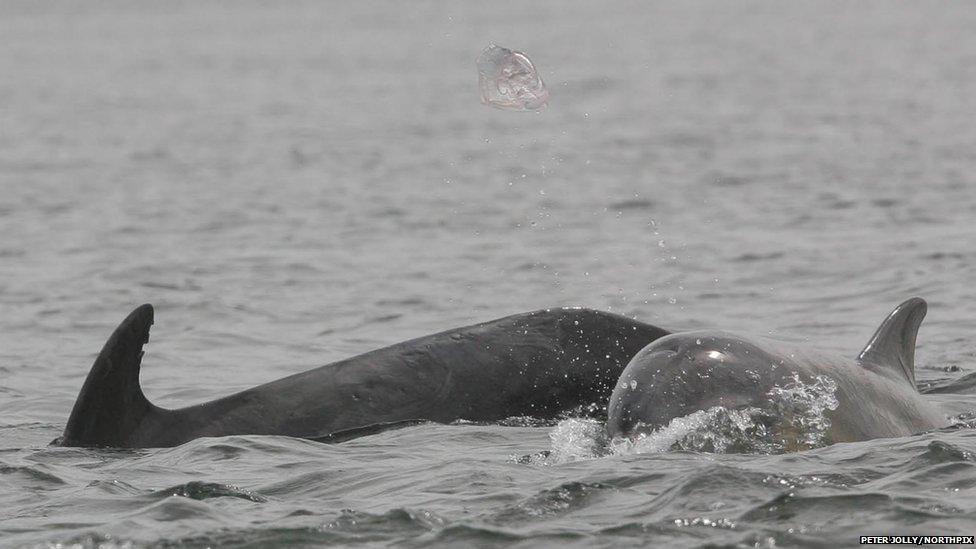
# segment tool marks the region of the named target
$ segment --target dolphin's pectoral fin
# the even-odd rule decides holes
[[[137,308],[125,318],[112,334],[97,357],[76,401],[60,441],[62,446],[127,446],[126,440],[138,427],[144,416],[154,408],[145,397],[139,385],[139,373],[143,354],[142,347],[148,341],[150,328],[153,322],[153,307],[146,304]]]
[[[884,321],[859,355],[857,361],[863,365],[896,368],[915,387],[914,358],[917,332],[927,310],[927,304],[923,299],[915,297],[904,302],[894,309]]]

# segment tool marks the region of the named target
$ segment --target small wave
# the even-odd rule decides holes
[[[341,511],[340,515],[322,527],[322,531],[337,532],[343,532],[349,534],[362,534],[368,537],[359,541],[367,541],[384,537],[383,533],[400,536],[406,533],[415,533],[437,529],[446,525],[446,520],[435,513],[422,509],[416,509],[396,508],[381,514],[376,514],[348,509]]]
[[[540,517],[565,514],[589,504],[596,493],[597,493],[610,487],[601,483],[579,482],[569,482],[552,489],[548,489],[506,508],[495,514],[493,521],[499,524],[507,524],[518,521],[529,520]]]
[[[866,481],[860,478],[840,473],[832,473],[803,475],[775,474],[765,475],[761,482],[762,484],[792,490],[799,488],[838,488],[843,489],[858,485]]]
[[[130,484],[116,479],[110,480],[95,480],[88,483],[88,488],[93,488],[106,494],[115,495],[124,495],[133,496],[140,495],[143,491]]]
[[[31,546],[26,546],[35,549],[133,549],[144,546],[142,544],[137,544],[132,541],[115,539],[113,536],[104,534],[83,534],[64,541],[42,543]]]
[[[746,512],[740,517],[743,521],[754,522],[775,522],[793,520],[798,516],[804,517],[804,522],[825,526],[838,517],[848,515],[854,510],[863,509],[883,509],[893,507],[893,497],[887,494],[877,493],[843,494],[805,496],[792,492],[787,492],[778,495]]]
[[[450,425],[473,425],[515,427],[556,427],[566,420],[593,420],[601,422],[606,419],[606,407],[595,403],[578,406],[563,412],[554,418],[523,415],[519,416],[511,416],[495,421],[475,421],[462,419],[451,421]]]
[[[923,454],[919,457],[923,462],[930,463],[941,463],[965,461],[970,462],[976,461],[976,454],[970,451],[963,449],[942,441],[934,440],[928,444]]]
[[[265,497],[235,486],[215,483],[196,481],[190,482],[155,492],[154,495],[161,497],[177,496],[197,500],[202,500],[220,497],[231,497],[238,498],[260,503],[268,501]]]
[[[440,529],[430,540],[431,545],[464,547],[469,546],[490,546],[515,543],[527,540],[526,536],[500,528],[491,528],[479,525],[459,524]],[[575,537],[571,533],[561,537]],[[532,540],[538,540],[538,536]]]
[[[949,428],[958,429],[960,428],[965,429],[972,429],[976,428],[976,411],[969,411],[949,418],[950,422]]]
[[[0,463],[0,476],[6,476],[17,477],[19,483],[28,482],[35,489],[55,489],[67,483],[64,480],[57,476],[34,467],[8,465]]]

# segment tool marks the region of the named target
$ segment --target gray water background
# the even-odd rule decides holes
[[[974,371],[976,237],[976,6],[963,2],[401,3],[109,2],[0,2],[0,375],[0,543],[278,543],[495,543],[624,544],[663,539],[678,545],[708,542],[847,545],[856,532],[912,524],[926,534],[966,528],[976,517],[976,438],[964,431],[833,447],[795,456],[634,455],[544,468],[506,460],[549,448],[548,427],[420,426],[335,447],[267,436],[198,441],[177,449],[113,453],[45,448],[60,431],[94,356],[117,322],[135,305],[151,301],[158,311],[141,378],[149,399],[166,408],[196,403],[404,339],[531,309],[576,305],[618,312],[671,329],[718,328],[791,339],[854,355],[893,305],[916,294],[931,304],[917,349],[920,380]],[[540,113],[508,113],[479,105],[475,57],[490,42],[529,53],[552,92],[550,108]],[[756,511],[779,496],[779,477],[814,493],[786,519]],[[735,524],[675,526],[702,517]]]

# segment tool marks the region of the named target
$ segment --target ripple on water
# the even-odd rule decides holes
[[[201,501],[177,495],[169,495],[157,502],[148,505],[129,516],[133,519],[147,519],[164,522],[183,520],[188,520],[204,522],[213,521],[218,522],[230,522],[231,517],[222,513],[215,508]]]
[[[137,496],[143,494],[144,491],[132,485],[117,479],[110,480],[97,480],[89,482],[87,486],[107,495],[120,496]]]
[[[0,463],[0,477],[9,479],[7,481],[17,484],[20,488],[35,490],[52,490],[60,488],[67,483],[58,476],[43,470],[39,467],[16,465],[9,465]]]
[[[585,482],[570,482],[543,491],[497,512],[490,520],[498,524],[507,524],[536,519],[541,517],[562,515],[594,503],[600,493],[613,487],[599,483]]]
[[[390,535],[400,535],[432,530],[441,527],[446,523],[445,519],[430,511],[421,509],[409,509],[397,508],[383,513],[377,514],[347,509],[342,511],[339,516],[322,526],[323,530],[349,533],[361,536],[360,541],[367,541],[372,539],[376,536],[383,537]]]
[[[861,519],[854,520],[863,520],[863,511],[868,510],[873,513],[882,513],[890,511],[894,506],[894,500],[890,495],[878,493],[842,494],[823,496],[802,496],[793,491],[782,493],[744,513],[740,517],[741,521],[766,523],[789,522],[811,526],[823,527],[832,524],[836,524],[851,520],[854,511],[861,511]]]
[[[441,528],[446,522],[435,513],[421,509],[396,508],[383,513],[372,513],[348,509],[342,510],[332,519],[323,519],[307,512],[293,513],[281,520],[275,520],[276,525],[266,528],[248,528],[231,531],[215,531],[210,534],[172,538],[171,543],[183,547],[241,546],[252,547],[283,547],[388,543],[418,538]],[[304,519],[302,524],[288,525],[296,519]]]
[[[221,497],[230,497],[243,499],[259,503],[269,501],[264,496],[236,486],[218,483],[198,481],[192,481],[154,492],[153,496],[159,498],[174,496],[184,497],[195,500],[202,500]]]
[[[178,447],[165,449],[149,455],[146,459],[158,464],[200,464],[209,466],[214,463],[226,461],[274,460],[284,455],[292,459],[296,457],[312,457],[319,458],[331,452],[341,452],[341,449],[302,439],[279,436],[230,436],[218,438],[203,438],[192,440]]]
[[[966,461],[971,462],[976,461],[976,453],[955,446],[949,443],[939,440],[932,440],[926,447],[923,453],[918,456],[918,461],[926,463],[941,463],[959,461]]]
[[[335,464],[329,465],[322,462],[297,462],[279,466],[279,468],[288,469],[296,468],[300,469],[312,467],[316,470],[293,475],[263,485],[258,489],[261,493],[273,496],[284,496],[289,495],[293,497],[308,494],[313,494],[319,492],[322,486],[330,486],[340,477]]]

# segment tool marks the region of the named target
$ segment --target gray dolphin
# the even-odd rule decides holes
[[[417,420],[448,422],[456,420],[495,421],[514,416],[552,417],[581,406],[605,404],[624,366],[644,345],[670,332],[623,316],[585,309],[561,308],[519,314],[480,324],[463,327],[393,345],[272,382],[213,401],[176,410],[163,409],[147,401],[138,381],[143,350],[153,321],[153,307],[144,304],[133,311],[115,330],[94,362],[58,443],[67,446],[154,447],[174,446],[199,437],[245,434],[281,435],[335,441],[382,430],[386,426]]]
[[[926,301],[913,297],[894,309],[855,360],[767,339],[748,339],[724,332],[700,331],[678,333],[658,339],[640,351],[628,364],[612,394],[608,409],[607,430],[611,437],[631,436],[667,426],[671,420],[702,410],[723,407],[727,409],[762,408],[769,404],[771,392],[796,382],[829,384],[836,399],[833,409],[824,410],[829,422],[823,443],[904,436],[946,426],[948,421],[945,415],[920,396],[915,383],[914,356],[917,331],[927,309]]]

